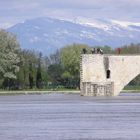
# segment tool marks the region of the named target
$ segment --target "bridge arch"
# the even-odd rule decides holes
[[[140,86],[140,74],[138,75],[127,84],[123,89],[124,90],[130,89],[131,90],[132,89],[133,91],[132,87],[135,87],[133,88],[138,87]]]
[[[127,55],[125,56],[110,56],[109,58],[110,66],[111,72],[112,70],[111,80],[114,81],[114,94],[117,95],[118,95],[125,86],[137,76],[140,74],[140,55]]]

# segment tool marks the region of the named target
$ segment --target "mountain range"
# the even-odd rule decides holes
[[[95,19],[77,18],[75,20],[61,19],[56,19],[45,17],[42,17],[38,18],[32,19],[24,21],[23,23],[19,23],[7,29],[7,31],[9,31],[17,35],[17,39],[18,39],[22,48],[27,49],[31,49],[42,52],[43,54],[48,55],[53,53],[58,49],[70,44],[75,43],[86,44],[90,46],[99,45],[103,45],[101,46],[107,45],[113,47],[118,47],[126,44],[135,43],[140,43],[140,23],[126,22],[119,21],[113,20]]]

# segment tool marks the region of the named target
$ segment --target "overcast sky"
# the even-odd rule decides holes
[[[44,17],[44,16],[67,19],[74,19],[77,17],[84,17],[93,19],[95,18],[112,19],[124,21],[140,22],[140,0],[0,0],[0,27],[8,27],[17,23],[22,22],[27,19],[38,17]]]

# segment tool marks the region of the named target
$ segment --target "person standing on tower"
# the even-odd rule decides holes
[[[117,48],[117,54],[120,54],[121,52],[121,48]]]

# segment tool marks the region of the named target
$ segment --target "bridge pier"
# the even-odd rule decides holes
[[[81,83],[84,84],[82,86],[81,93],[82,95],[89,96],[113,96],[113,82],[100,83],[86,82]]]

